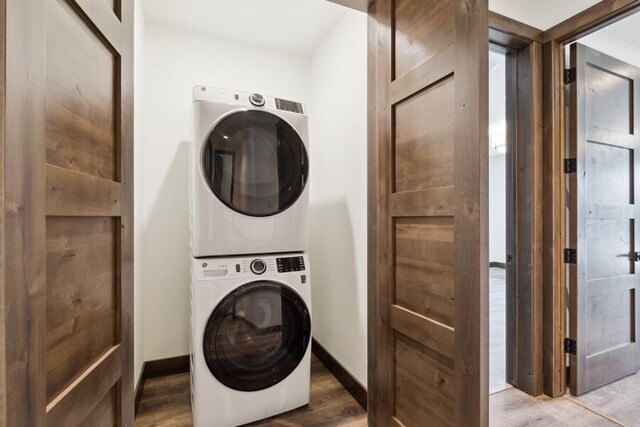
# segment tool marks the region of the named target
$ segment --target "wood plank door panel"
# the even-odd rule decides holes
[[[5,296],[12,296],[18,309],[4,312],[6,323],[18,325],[16,333],[8,336],[4,367],[15,383],[16,399],[9,398],[3,416],[6,425],[52,426],[107,425],[133,426],[133,283],[132,279],[133,149],[133,0],[7,0],[7,17],[13,23],[7,34],[6,62],[22,65],[7,72],[7,86],[28,101],[16,101],[12,92],[6,96],[7,114],[14,122],[14,128],[6,135],[11,156],[6,162],[5,176],[10,177],[9,190],[13,194],[5,200],[5,210],[12,219],[4,225],[13,229],[4,237],[5,260],[21,259],[5,273]]]
[[[372,71],[376,83],[371,86],[375,115],[370,116],[370,149],[374,151],[369,178],[378,184],[370,186],[370,225],[375,244],[369,255],[375,258],[370,292],[375,294],[370,300],[372,338],[369,349],[373,372],[370,378],[370,424],[416,426],[483,426],[488,424],[488,246],[487,242],[488,98],[488,29],[486,1],[442,0],[377,0],[370,12],[375,30],[370,30],[370,53],[376,61]]]
[[[640,370],[640,350],[637,333],[640,329],[640,314],[638,308],[640,293],[635,256],[640,235],[636,222],[640,215],[638,175],[640,134],[640,69],[582,45],[574,43],[571,47],[571,67],[576,70],[576,79],[570,86],[570,151],[576,158],[576,173],[570,174],[571,214],[570,240],[577,253],[577,263],[570,268],[571,298],[570,336],[577,342],[576,354],[570,356],[571,376],[571,393],[579,395]]]

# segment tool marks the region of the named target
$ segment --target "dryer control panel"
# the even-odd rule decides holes
[[[280,110],[292,112],[300,114],[304,114],[303,108],[302,104],[297,102],[284,100],[283,99],[275,98],[275,104],[277,109]]]
[[[299,102],[287,100],[259,93],[253,93],[203,86],[195,86],[192,93],[194,102],[199,101],[209,101],[222,102],[255,109],[278,110],[302,115],[306,115],[306,108],[304,104]]]

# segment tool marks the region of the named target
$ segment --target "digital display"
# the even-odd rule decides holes
[[[295,102],[276,98],[275,100],[277,109],[285,111],[295,112],[296,113],[303,114],[303,111],[302,104]]]
[[[301,271],[305,269],[304,261],[304,257],[291,257],[287,258],[276,258],[277,269],[279,273],[282,273],[296,271]]]

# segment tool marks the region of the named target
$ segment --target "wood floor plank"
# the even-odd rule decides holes
[[[498,427],[555,427],[576,426],[607,427],[620,425],[566,398],[534,398],[516,389],[511,388],[490,396],[490,425]],[[329,426],[352,427],[363,427],[367,425],[367,416],[360,406],[316,357],[312,355],[311,401],[309,405],[302,408],[245,426],[257,427],[272,426],[303,426],[322,427]],[[146,381],[135,426],[140,427],[162,426],[171,427],[192,427],[190,396],[190,378],[188,372],[164,377],[153,378]],[[637,393],[631,393],[626,401],[620,402],[613,398],[607,399],[608,406],[602,405],[603,397],[596,394],[586,395],[591,399],[580,402],[602,412],[613,411],[620,415],[623,410],[630,410],[626,417],[634,417],[633,410],[637,408],[631,401],[636,398]],[[602,389],[600,393],[616,394],[616,390],[627,390],[630,382],[634,384],[640,377],[640,373],[637,378],[631,377],[614,389],[606,390]],[[631,425],[639,425],[632,418],[625,420]]]
[[[574,399],[586,406],[602,414],[622,422],[630,426],[636,426],[640,425],[640,405],[639,401],[640,389],[640,372],[585,394]]]
[[[311,380],[311,395],[309,405],[265,420],[250,424],[250,426],[308,426],[319,427],[326,426],[361,427],[367,426],[367,418],[366,413],[354,399],[316,357],[312,355]],[[163,377],[148,379],[145,383],[139,410],[135,423],[136,427],[165,426],[170,427],[185,427],[192,426],[190,391],[190,377],[188,373],[184,373]]]
[[[559,398],[553,399],[545,397],[541,398],[534,398],[514,388],[511,388],[490,396],[490,426],[529,427],[566,427],[573,426],[606,427],[619,425],[565,398]]]

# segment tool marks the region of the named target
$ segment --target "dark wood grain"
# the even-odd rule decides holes
[[[122,183],[76,172],[47,164],[47,215],[52,216],[120,216],[122,209]]]
[[[376,190],[369,193],[369,211],[374,212],[375,222],[370,222],[368,226],[374,229],[375,241],[368,254],[369,261],[373,266],[374,273],[369,280],[368,289],[371,304],[368,308],[370,315],[368,325],[370,340],[369,350],[368,405],[368,423],[372,426],[387,426],[391,417],[391,407],[394,401],[392,371],[393,333],[387,321],[390,315],[390,298],[391,292],[388,286],[392,276],[389,265],[392,255],[392,222],[389,214],[392,176],[390,139],[392,130],[390,118],[392,111],[389,101],[388,82],[393,81],[392,48],[392,12],[393,2],[389,0],[377,0],[369,18],[369,25],[375,27],[370,30],[369,49],[375,51],[374,71],[369,75],[370,79],[369,86],[372,99],[375,103],[372,107],[375,111],[370,125],[373,131],[369,133],[368,148],[374,160],[369,166],[368,185]]]
[[[378,182],[377,178],[378,170],[378,139],[377,134],[379,122],[378,117],[378,93],[379,89],[377,85],[378,78],[378,35],[379,27],[375,19],[379,15],[376,11],[377,3],[373,1],[368,12],[367,37],[367,195],[367,336],[367,362],[368,366],[367,383],[368,387],[367,402],[367,411],[376,414],[378,410],[378,384],[376,379],[377,375],[378,358],[377,349],[378,344],[377,337],[379,333],[378,322],[378,294],[377,290],[378,258]],[[376,425],[372,417],[369,423],[372,427]]]
[[[435,54],[432,61],[426,61],[421,63],[404,74],[397,77],[390,85],[390,101],[394,104],[398,103],[409,97],[424,88],[428,87],[437,82],[451,76],[451,71],[453,67],[453,63],[455,50],[453,45],[449,45],[447,48]]]
[[[506,57],[507,83],[506,110],[508,151],[506,155],[507,167],[506,179],[507,191],[507,252],[512,260],[506,264],[507,286],[507,382],[534,396],[542,394],[543,376],[543,321],[544,317],[543,286],[543,247],[544,185],[543,160],[543,80],[541,31],[490,12],[490,40],[493,46],[497,43]]]
[[[566,388],[565,377],[566,373],[563,346],[563,341],[566,335],[565,267],[562,260],[565,243],[565,178],[562,166],[565,155],[564,104],[565,100],[563,80],[564,54],[561,43],[553,41],[543,45],[543,65],[545,78],[543,83],[544,123],[543,155],[544,159],[543,185],[544,191],[543,205],[544,225],[543,273],[544,279],[544,344],[543,367],[544,375],[544,391],[546,395],[553,397],[564,395]]]
[[[129,0],[108,0],[111,4],[104,0],[67,0],[77,9],[79,14],[84,17],[98,35],[115,51],[124,56],[131,48],[130,44],[131,40],[128,39],[126,33],[122,31],[122,26],[120,21],[126,22],[129,18],[126,13],[132,12]]]
[[[377,199],[369,199],[370,212],[375,208],[376,245],[370,255],[376,262],[375,280],[368,283],[373,296],[370,307],[376,314],[369,328],[375,339],[373,374],[369,379],[371,400],[377,405],[368,412],[370,425],[466,425],[483,426],[488,423],[488,326],[484,318],[488,310],[487,179],[488,38],[487,3],[482,1],[436,0],[422,2],[406,0],[378,0],[372,13],[377,28],[369,43],[375,47],[377,66],[370,74],[376,81],[369,89],[376,102],[375,128],[370,125],[370,150],[375,150],[375,171],[370,165],[370,188]],[[415,393],[417,383],[434,379],[434,372],[448,371],[448,377],[437,377],[434,385],[426,384]],[[423,390],[429,398],[420,397]]]
[[[455,278],[455,256],[454,225],[452,217],[431,217],[418,220],[407,218],[396,218],[395,265],[395,298],[396,304],[448,326],[453,327],[455,316],[454,310]]]
[[[117,154],[119,158],[117,165],[119,182],[123,184],[122,197],[122,212],[120,219],[121,232],[117,235],[119,240],[117,270],[119,282],[119,315],[118,328],[123,350],[122,378],[119,393],[120,425],[132,425],[134,417],[134,392],[133,388],[134,378],[134,51],[134,0],[118,0],[122,27],[122,51],[120,59],[120,75],[118,80],[120,85],[117,112],[120,135]]]
[[[53,0],[48,2],[47,11],[48,26],[47,73],[47,164],[111,180],[116,180],[116,149],[117,139],[115,118],[117,58],[65,0]]]
[[[455,347],[456,415],[459,426],[487,426],[489,421],[488,396],[489,361],[488,356],[488,275],[488,85],[488,5],[485,0],[473,1],[456,1],[454,11],[456,34],[456,59],[455,64],[456,86],[455,97],[456,113],[455,118],[456,130],[454,142],[456,146],[453,165],[456,172],[454,184],[456,190],[455,227],[456,257],[459,266],[456,270],[455,312],[456,316],[454,327],[456,334]]]
[[[6,125],[5,120],[6,110],[4,102],[0,102],[0,230],[4,233],[5,203],[5,135]],[[6,82],[5,76],[6,68],[6,0],[0,0],[0,99],[5,100],[6,90],[5,86]],[[5,329],[6,325],[5,308],[6,303],[5,298],[5,242],[4,238],[0,238],[0,337],[5,337]],[[5,350],[5,346],[0,343],[0,425],[4,425],[6,421],[6,404],[5,391],[7,386],[6,382],[5,361],[6,363]]]
[[[133,374],[133,216],[133,61],[133,2],[129,0],[107,3],[101,0],[80,0],[68,2],[57,0],[48,3],[48,25],[47,126],[47,230],[49,254],[47,268],[48,371],[47,386],[49,398],[48,423],[59,425],[87,423],[131,425],[134,415]],[[84,405],[67,405],[59,396],[77,396],[80,390],[98,389],[93,400],[84,399]],[[98,359],[101,353],[118,347],[118,363]],[[108,384],[104,391],[99,384]]]
[[[542,342],[543,338],[542,239],[542,194],[542,56],[541,45],[537,42],[533,42],[516,53],[516,105],[517,111],[513,169],[516,216],[512,219],[515,223],[515,244],[516,282],[509,288],[515,288],[516,326],[517,330],[514,337],[514,346],[517,350],[517,371],[513,382],[519,389],[535,397],[542,393],[543,383]]]
[[[6,84],[4,100],[6,127],[4,131],[4,228],[1,234],[4,241],[4,265],[11,266],[4,271],[3,299],[12,309],[5,311],[2,321],[7,327],[1,341],[5,347],[3,371],[6,388],[0,391],[5,403],[6,414],[0,424],[11,426],[45,426],[46,388],[45,346],[44,339],[46,331],[45,286],[45,175],[44,170],[46,134],[45,103],[46,71],[46,35],[44,26],[46,5],[44,0],[6,0],[6,7],[6,68],[5,72]]]
[[[118,396],[117,387],[115,387],[110,390],[94,408],[88,416],[81,422],[77,425],[84,427],[112,427],[117,425],[117,420],[114,415],[117,413],[117,406]]]
[[[117,224],[113,218],[85,217],[81,218],[49,217],[47,223],[47,333],[46,341],[47,369],[47,396],[50,401],[101,355],[117,342],[116,324],[117,300],[116,278],[114,269],[115,261],[114,236]]]
[[[452,216],[454,207],[454,198],[455,194],[453,186],[442,187],[426,189],[408,192],[397,192],[390,195],[389,202],[389,208],[390,212],[393,217],[415,217],[423,215],[436,216],[444,216],[448,217]]]
[[[311,392],[309,405],[265,420],[249,424],[253,426],[367,426],[367,414],[349,393],[327,369],[316,356],[312,356],[311,377]],[[138,414],[135,421],[135,426],[142,427],[164,425],[170,425],[174,427],[192,426],[190,391],[190,379],[188,373],[167,376],[149,379],[146,383]]]
[[[53,427],[71,427],[79,425],[87,419],[100,404],[105,396],[111,391],[120,377],[122,358],[121,346],[117,345],[110,349],[98,359],[88,369],[84,370],[82,376],[78,378],[47,405],[47,425]],[[112,412],[105,414],[103,418],[108,416],[113,419],[117,419],[114,405]],[[100,409],[99,414],[104,410]]]
[[[417,342],[398,335],[395,355],[396,361],[395,372],[396,382],[397,404],[395,417],[406,425],[416,426],[421,425],[453,426],[457,425],[455,418],[450,415],[456,411],[456,394],[454,373],[450,366],[440,363],[436,360],[425,356],[430,351],[425,349]],[[424,400],[437,401],[439,406],[424,405],[420,403]]]
[[[453,125],[454,115],[454,80],[452,76],[447,79],[431,86],[408,99],[395,105],[394,122],[395,133],[394,138],[395,177],[393,184],[393,193],[398,193],[452,186],[454,178],[452,169],[454,145],[452,142],[455,129]],[[430,120],[417,119],[422,115]]]
[[[543,38],[543,31],[541,30],[497,13],[489,11],[489,38],[491,43],[506,47],[511,50],[518,50],[524,48],[532,42],[542,42]]]
[[[454,10],[451,0],[430,0],[428,6],[423,3],[412,0],[394,0],[393,5],[394,10],[393,19],[394,42],[393,51],[394,59],[394,79],[399,77],[408,72],[420,64],[425,62],[451,44],[454,39],[454,30],[453,23],[449,18]]]

